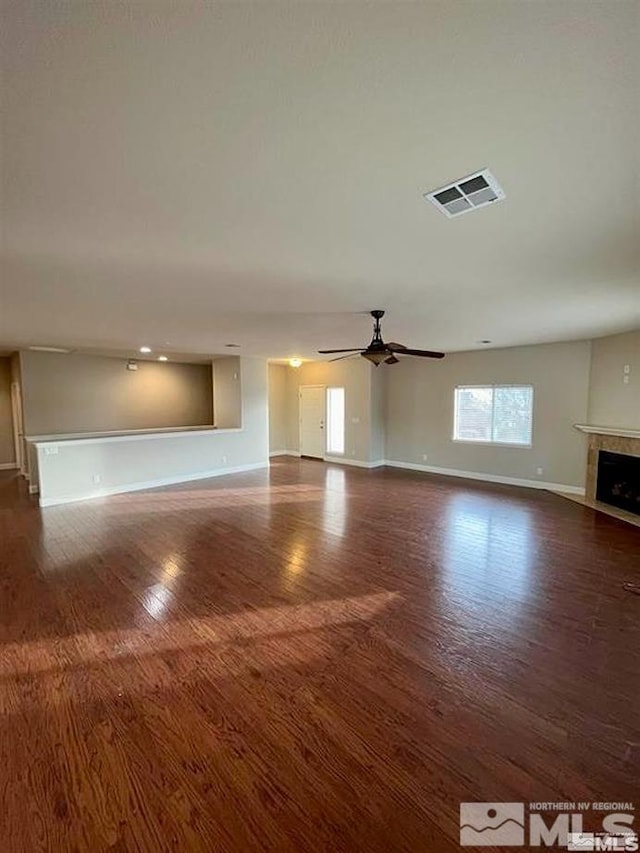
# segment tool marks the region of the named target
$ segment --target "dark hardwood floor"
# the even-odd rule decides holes
[[[640,598],[623,590],[623,581],[640,579],[640,530],[548,493],[384,469],[369,471],[282,458],[262,472],[41,510],[13,475],[0,474],[1,679],[0,684],[0,851],[29,851],[438,851],[458,850],[460,801],[640,800]]]

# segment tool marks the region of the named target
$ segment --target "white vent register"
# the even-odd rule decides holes
[[[423,195],[428,200],[450,219],[479,208],[484,207],[505,198],[505,193],[489,170],[485,169]]]

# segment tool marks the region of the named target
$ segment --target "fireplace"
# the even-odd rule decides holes
[[[596,499],[607,504],[640,516],[640,457],[600,450],[598,456],[596,491]]]
[[[606,514],[640,527],[640,424],[633,427],[610,427],[584,424],[576,425],[578,430],[588,435],[588,448],[584,503]]]

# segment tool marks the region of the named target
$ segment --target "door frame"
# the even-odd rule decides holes
[[[327,386],[323,384],[306,384],[298,386],[298,423],[299,431],[298,442],[300,455],[303,456],[302,449],[302,393],[303,389],[323,389],[323,435],[324,441],[323,446],[322,459],[324,460],[326,453],[326,390]],[[307,457],[310,458],[317,458],[315,457]]]
[[[11,381],[11,398],[12,420],[14,444],[15,462],[16,467],[23,476],[26,473],[24,438],[23,414],[21,388],[19,382]]]

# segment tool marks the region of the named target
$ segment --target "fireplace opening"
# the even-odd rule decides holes
[[[596,499],[615,507],[640,515],[640,457],[600,450],[598,458],[598,467],[596,491]]]

